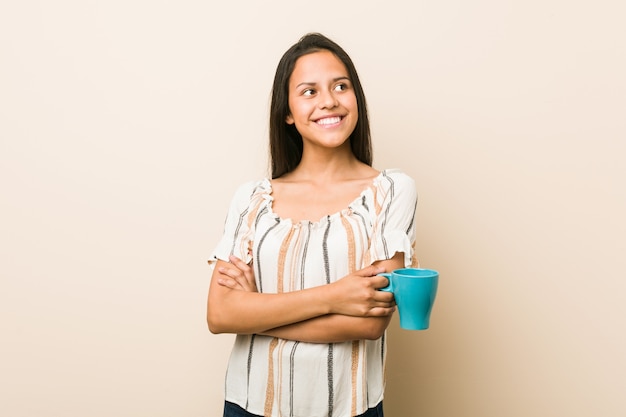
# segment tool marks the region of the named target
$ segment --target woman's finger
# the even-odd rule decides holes
[[[236,267],[243,275],[243,279],[247,282],[241,284],[249,291],[253,291],[256,292],[256,285],[254,273],[251,265],[247,264],[240,259],[236,257],[231,255],[229,259],[232,265]]]
[[[239,289],[252,292],[256,292],[256,285],[253,274],[251,268],[248,268],[250,272],[245,272],[239,269],[238,265],[232,264],[231,263],[232,267],[220,267],[218,271],[232,280],[237,283],[232,286],[230,285],[222,285],[230,288]]]
[[[360,270],[355,272],[355,276],[356,275],[363,277],[372,277],[376,276],[381,273],[385,272],[384,268],[378,266],[370,265]]]
[[[375,291],[373,297],[374,301],[382,303],[395,303],[395,299],[393,293],[385,291]]]
[[[229,258],[230,262],[240,270],[245,273],[246,272],[251,271],[251,267],[240,259],[232,255]]]
[[[387,277],[380,275],[376,275],[371,277],[371,281],[375,288],[383,288],[389,285],[389,280]]]
[[[375,307],[370,310],[369,315],[375,317],[389,316],[395,312],[396,308],[395,306],[391,307]]]
[[[243,274],[240,270],[236,268],[231,268],[221,267],[217,270],[222,274],[225,275],[233,279],[237,279],[241,278]]]
[[[232,289],[243,289],[239,283],[236,280],[232,279],[227,279],[221,278],[217,280],[217,281],[219,285]]]

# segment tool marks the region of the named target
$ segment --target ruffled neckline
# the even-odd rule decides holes
[[[370,184],[361,191],[358,196],[353,199],[345,208],[336,212],[321,217],[318,221],[308,220],[300,220],[296,221],[287,217],[282,217],[273,211],[273,204],[274,198],[272,194],[273,189],[271,180],[267,177],[262,180],[258,191],[266,202],[266,207],[270,216],[282,223],[297,227],[305,226],[318,227],[325,226],[327,222],[342,216],[346,216],[352,213],[354,205],[361,204],[365,195],[373,191],[384,177],[393,173],[402,172],[398,169],[386,169],[379,172],[379,174],[371,180]]]

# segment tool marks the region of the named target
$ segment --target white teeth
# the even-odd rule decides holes
[[[341,120],[341,118],[339,117],[328,117],[330,118],[326,118],[320,119],[316,122],[321,125],[327,125],[339,123]]]

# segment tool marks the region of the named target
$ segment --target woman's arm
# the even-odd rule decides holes
[[[333,314],[318,317],[290,325],[272,329],[262,333],[264,335],[303,342],[314,343],[332,343],[356,340],[376,340],[382,336],[390,321],[392,316],[391,314],[384,317],[358,317]]]
[[[313,343],[331,343],[362,339],[375,340],[382,336],[390,322],[392,315],[377,317],[358,317],[335,314],[330,314],[279,328],[272,329],[262,334],[287,339]],[[398,252],[389,260],[375,262],[374,266],[381,267],[386,271],[391,271],[404,267],[404,253]]]
[[[364,339],[374,340],[381,337],[390,322],[394,307],[389,314],[375,317],[361,317],[338,314],[328,314],[288,325],[274,328],[260,333],[262,334],[287,339],[315,343],[328,343]],[[225,272],[229,273],[230,277],[221,281],[221,285],[226,285],[246,291],[256,290],[249,288],[254,278],[250,268],[238,260],[234,260],[230,268],[225,268]],[[404,267],[404,253],[398,252],[389,260],[375,262],[373,266],[382,268],[385,272]],[[232,266],[236,267],[238,271],[234,271]],[[385,280],[382,286],[387,285]]]
[[[211,281],[207,306],[207,322],[212,333],[262,334],[270,329],[282,327],[330,314],[336,314],[360,317],[386,317],[394,311],[393,294],[376,290],[386,285],[387,281],[385,277],[377,276],[383,269],[373,265],[358,271],[333,283],[303,290],[276,294],[261,293],[229,287],[223,283],[232,282],[233,265],[223,261],[217,261]]]

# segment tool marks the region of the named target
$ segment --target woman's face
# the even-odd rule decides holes
[[[353,86],[345,66],[334,54],[325,50],[304,55],[297,60],[289,81],[289,105],[290,113],[285,120],[289,124],[294,124],[303,139],[303,147],[312,146],[335,148],[349,145],[348,139],[354,130],[358,120],[358,107]]]

